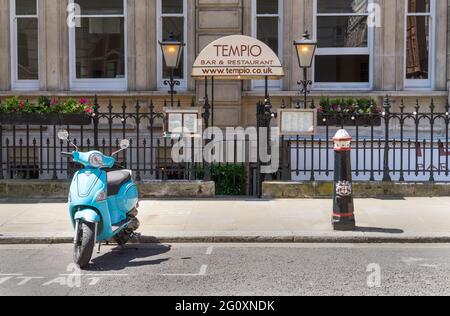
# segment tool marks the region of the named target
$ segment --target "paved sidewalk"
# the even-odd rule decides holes
[[[147,200],[141,202],[139,218],[141,223],[142,242],[332,242],[450,242],[450,198],[433,198],[377,199],[359,199],[355,201],[358,232],[333,232],[330,223],[332,200],[244,200]],[[71,242],[72,232],[65,203],[40,200],[21,203],[0,199],[0,243],[64,243]]]

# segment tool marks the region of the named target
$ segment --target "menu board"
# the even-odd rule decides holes
[[[279,129],[280,135],[295,136],[303,136],[314,135],[316,131],[316,124],[317,114],[316,110],[312,109],[308,110],[294,109],[284,109],[280,111],[278,116],[279,120]]]
[[[165,131],[168,136],[172,135],[193,136],[198,135],[201,123],[201,111],[199,108],[181,109],[166,108],[165,110],[167,117],[167,123]]]

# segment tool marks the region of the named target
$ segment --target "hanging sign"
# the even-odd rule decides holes
[[[281,63],[278,57],[272,49],[264,43],[254,38],[241,35],[234,35],[221,38],[208,45],[198,56],[192,68],[192,76],[201,79],[208,77],[212,77],[225,80],[242,80],[259,79],[267,77],[270,79],[279,79],[284,77],[284,71]]]

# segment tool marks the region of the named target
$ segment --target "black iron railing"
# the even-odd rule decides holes
[[[300,181],[332,180],[333,170],[333,149],[332,138],[338,129],[345,127],[353,137],[352,150],[353,173],[355,181],[417,181],[450,182],[449,169],[450,158],[449,137],[450,109],[448,103],[438,112],[432,100],[427,107],[417,105],[409,111],[403,102],[398,106],[399,112],[392,111],[392,102],[386,97],[382,110],[371,114],[348,113],[344,114],[321,114],[317,136],[312,137],[280,136],[280,171],[272,175],[263,175],[259,172],[261,164],[256,161],[235,158],[221,161],[216,163],[244,165],[248,173],[248,189],[250,193],[263,180],[278,179]],[[59,127],[68,129],[76,145],[83,151],[99,149],[108,155],[117,149],[122,138],[130,139],[131,145],[127,151],[119,154],[118,160],[124,167],[133,169],[137,180],[154,179],[192,180],[209,178],[209,166],[198,153],[196,143],[188,148],[191,162],[175,162],[172,158],[172,150],[177,140],[164,137],[165,114],[156,110],[153,101],[146,104],[137,102],[131,106],[124,101],[118,112],[111,101],[106,105],[100,105],[95,101],[95,113],[92,124],[87,126],[36,126],[0,125],[0,179],[68,179],[78,167],[59,154],[72,149],[56,137]],[[262,105],[258,114],[258,126],[263,127],[270,124],[273,114],[268,106]],[[239,139],[224,140],[223,148],[239,148]],[[246,151],[258,147],[257,142],[246,138],[243,143]],[[203,120],[209,120],[209,106],[205,105]],[[202,147],[208,142],[204,140],[199,143]],[[224,151],[221,156],[231,157]]]
[[[372,114],[349,113],[345,115],[341,114],[319,114],[320,120],[319,135],[311,137],[282,137],[282,141],[288,143],[290,148],[291,160],[292,179],[300,181],[332,180],[334,168],[333,161],[333,147],[332,138],[337,130],[345,127],[353,137],[352,148],[352,159],[353,175],[356,181],[389,181],[412,182],[416,181],[449,182],[449,165],[450,159],[449,136],[450,108],[448,103],[441,108],[445,110],[437,113],[435,103],[431,99],[429,107],[421,107],[417,101],[413,111],[407,112],[405,104],[401,101],[398,112],[392,112],[391,100],[386,98],[381,112]]]
[[[68,125],[64,126],[5,125],[0,125],[0,179],[34,179],[63,180],[70,179],[75,171],[80,168],[60,153],[74,150],[67,143],[58,139],[57,134],[58,130],[63,128],[68,130],[75,145],[82,151],[97,149],[108,155],[117,150],[121,139],[130,139],[130,148],[118,154],[118,161],[122,166],[133,170],[136,180],[210,180],[210,173],[204,170],[206,165],[201,156],[205,141],[199,143],[195,142],[186,146],[184,155],[189,158],[182,162],[175,162],[172,156],[172,150],[179,139],[165,137],[164,132],[167,116],[162,110],[158,111],[152,100],[144,105],[138,101],[131,106],[124,101],[119,108],[113,106],[112,100],[107,105],[100,106],[95,97],[92,124],[87,126],[76,126]],[[235,164],[245,166],[246,171],[251,169],[250,164],[235,155],[234,159],[216,162],[220,164]],[[235,139],[228,141],[224,140],[223,148],[237,148],[239,142]],[[208,108],[206,104],[204,111],[203,119],[209,121]],[[249,192],[253,183],[249,178]],[[248,147],[249,140],[245,140],[244,146]],[[181,101],[175,105],[181,108]],[[168,107],[164,102],[161,107]],[[194,107],[193,102],[188,107]],[[223,151],[222,156],[227,154]]]

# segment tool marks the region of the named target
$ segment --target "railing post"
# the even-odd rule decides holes
[[[137,164],[136,177],[136,181],[141,181],[141,174],[140,169],[141,171],[140,160],[140,124],[141,120],[140,111],[141,108],[139,100],[137,100],[135,108],[136,110],[136,160]]]
[[[57,163],[56,159],[57,155],[56,153],[57,145],[57,136],[56,125],[53,125],[53,174],[52,179],[54,180],[58,180],[56,167]]]
[[[400,107],[400,157],[400,176],[399,181],[401,182],[405,182],[404,171],[404,121],[404,113],[405,107],[404,100],[402,99]]]
[[[266,132],[267,140],[266,146],[268,155],[271,155],[271,132],[270,127],[272,118],[276,117],[276,113],[272,113],[272,106],[269,99],[266,99],[264,103],[259,101],[256,108],[257,128],[257,168],[256,172],[257,184],[257,195],[260,199],[262,196],[262,184],[265,180],[266,174],[261,173],[262,166],[261,157],[261,148],[260,144],[261,132]]]
[[[204,128],[205,130],[209,128],[210,112],[211,107],[209,103],[209,100],[207,90],[208,85],[207,82],[207,77],[205,77],[205,93],[204,104],[203,109],[204,111],[202,115],[204,122]],[[210,164],[203,158],[204,179],[204,181],[211,181],[211,173]],[[206,144],[208,144],[210,140],[205,140]]]
[[[434,117],[435,106],[434,103],[434,99],[431,100],[430,111],[430,127],[431,133],[430,138],[431,136],[430,145],[430,156],[431,154],[430,161],[430,166],[431,164],[430,173],[430,177],[429,181],[431,182],[435,182],[434,171],[434,122],[435,118]]]
[[[310,182],[315,182],[316,178],[315,177],[315,167],[314,169],[315,155],[314,151],[315,139],[314,135],[315,134],[311,135],[311,169],[310,178]],[[311,109],[315,109],[315,107],[314,98],[311,102]]]
[[[446,153],[450,152],[449,151],[449,126],[450,120],[449,122],[450,112],[450,104],[448,100],[447,99],[445,108],[446,110],[445,117],[446,135],[446,143],[445,147],[446,149]],[[446,158],[445,166],[446,164],[446,170],[445,175],[448,176],[449,174],[449,156],[447,153]]]
[[[392,180],[390,175],[389,160],[389,152],[390,148],[389,143],[389,139],[390,135],[389,130],[389,125],[391,117],[390,109],[391,107],[389,96],[386,96],[386,97],[384,105],[384,109],[383,116],[385,120],[385,144],[384,149],[383,178],[383,182],[391,182]]]
[[[256,108],[257,130],[257,157],[256,178],[256,194],[259,199],[262,195],[261,188],[262,181],[261,180],[261,167],[260,146],[260,128],[265,125],[264,124],[264,104],[260,102],[258,102]]]
[[[3,127],[4,126],[0,125],[0,179],[4,179],[3,168]]]
[[[98,129],[99,121],[99,107],[97,95],[95,95],[94,100],[94,113],[93,117],[94,129],[94,149],[97,150],[99,149],[99,127]]]

